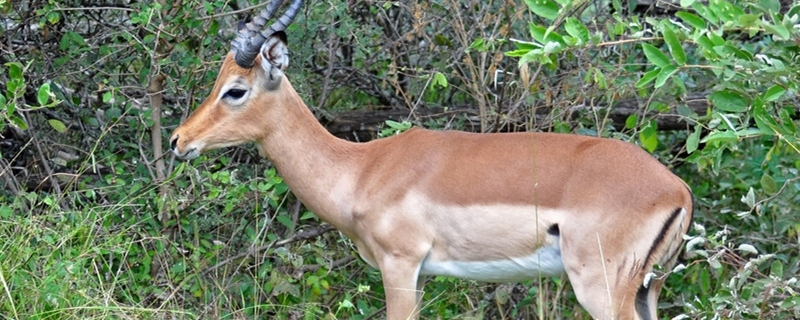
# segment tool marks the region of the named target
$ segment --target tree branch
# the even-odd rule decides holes
[[[214,265],[202,271],[204,275],[236,260],[246,258],[258,252],[266,251],[274,247],[278,247],[290,244],[296,242],[315,238],[335,229],[330,225],[325,224],[313,229],[301,231],[286,239],[274,241],[268,244],[257,247],[251,247],[246,251],[228,258]]]

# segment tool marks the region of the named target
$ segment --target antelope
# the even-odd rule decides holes
[[[295,0],[281,17],[262,31],[282,2],[274,0],[253,21],[240,30],[224,60],[210,96],[171,134],[171,149],[178,158],[191,159],[208,150],[254,142],[260,155],[270,159],[294,195],[308,208],[351,240],[366,263],[380,270],[385,290],[387,319],[418,319],[425,277],[437,275],[491,282],[514,282],[566,273],[580,304],[596,319],[657,319],[657,300],[666,275],[676,262],[693,215],[693,195],[687,184],[639,146],[618,140],[567,134],[522,132],[484,134],[414,128],[398,135],[363,143],[348,142],[334,137],[318,122],[284,75],[289,59],[285,30],[302,6],[302,0]]]

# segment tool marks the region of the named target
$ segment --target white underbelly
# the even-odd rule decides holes
[[[504,260],[482,261],[432,261],[426,258],[422,263],[419,274],[430,276],[448,276],[487,282],[517,282],[531,279],[541,276],[552,276],[562,274],[564,270],[560,249],[556,244],[540,248],[530,255],[521,257],[510,257]]]

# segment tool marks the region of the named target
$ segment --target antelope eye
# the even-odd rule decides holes
[[[239,99],[243,97],[247,91],[242,89],[228,89],[223,95],[223,99],[226,98]]]

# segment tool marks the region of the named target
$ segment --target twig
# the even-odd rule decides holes
[[[116,10],[132,12],[136,12],[136,10],[131,8],[119,7],[77,7],[75,8],[53,8],[52,11],[84,11],[105,10]]]
[[[301,266],[297,271],[302,273],[315,272],[321,268],[322,266],[326,266],[330,270],[334,269],[351,262],[355,260],[356,257],[350,256],[335,260],[329,264],[325,264],[305,265]],[[353,275],[357,273],[358,272],[354,272]]]
[[[278,247],[293,243],[294,242],[306,240],[314,238],[331,231],[335,230],[332,226],[327,224],[307,231],[301,231],[290,237],[282,240],[277,240],[265,245],[260,246],[256,248],[251,248],[244,252],[228,258],[205,270],[201,273],[206,274],[215,270],[233,261],[243,258],[249,257],[249,256],[261,251],[265,251],[273,247]]]
[[[11,193],[15,196],[19,196],[20,188],[18,187],[19,183],[16,179],[11,168],[11,164],[4,159],[0,158],[0,167],[2,167],[2,171],[0,171],[0,176],[4,177],[6,184],[7,188],[11,190]],[[28,211],[26,206],[24,202],[20,202],[23,206],[25,211]]]
[[[197,19],[200,20],[206,20],[223,17],[253,10],[267,5],[270,2],[264,2],[259,4],[248,7],[243,9],[235,10],[230,12],[218,14],[213,14],[209,16],[200,18]]]
[[[35,134],[33,124],[29,116],[28,112],[22,112],[28,124],[28,128],[30,131],[31,140],[37,151],[38,156],[44,170],[47,175],[45,180],[49,180],[57,196],[58,202],[62,209],[66,209],[65,205],[62,202],[63,195],[59,184],[58,183],[57,179],[51,179],[54,175],[52,169],[51,169]],[[40,184],[45,182],[43,179]]]
[[[373,313],[364,319],[365,320],[367,320],[372,319],[385,312],[386,310],[386,306],[383,306],[381,309],[377,310]]]
[[[150,101],[152,111],[151,115],[153,123],[151,130],[151,139],[155,166],[156,182],[159,186],[159,197],[165,197],[168,191],[167,184],[163,183],[166,178],[165,173],[165,163],[163,159],[164,155],[162,146],[161,127],[162,96],[161,92],[163,88],[163,83],[166,78],[164,74],[159,73],[152,77],[147,89]],[[159,212],[158,214],[162,223],[166,222],[168,215],[164,212]]]
[[[322,88],[321,92],[321,96],[317,105],[318,109],[322,110],[328,96],[329,87],[335,61],[334,42],[335,33],[331,32],[328,38],[328,65],[325,71],[324,75]]]
[[[749,211],[750,214],[757,209],[760,205],[773,199],[779,196],[784,190],[787,186],[793,183],[798,180],[800,180],[800,176],[792,178],[786,180],[783,184],[780,189],[771,196],[763,199],[755,203],[751,209]]]
[[[349,262],[355,260],[355,258],[351,256],[344,258],[334,261],[331,265],[331,269],[338,266]],[[352,279],[356,277],[363,270],[363,266],[359,266],[355,271],[350,274],[347,279],[344,283],[348,283],[352,281]],[[330,305],[334,301],[340,296],[343,290],[337,290],[335,294],[327,301],[326,305]],[[304,265],[300,270],[303,270]],[[340,264],[336,264],[340,262]]]

